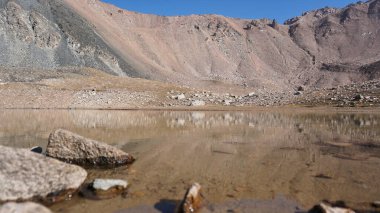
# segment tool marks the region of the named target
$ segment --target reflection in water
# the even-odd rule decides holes
[[[127,179],[131,184],[129,197],[96,202],[78,198],[51,207],[62,212],[109,212],[142,206],[154,207],[161,199],[176,200],[182,198],[185,189],[192,181],[199,181],[203,186],[208,200],[212,203],[222,203],[218,206],[227,206],[233,203],[249,206],[248,201],[239,202],[235,200],[272,199],[281,194],[307,208],[323,199],[344,200],[351,205],[368,209],[368,203],[380,199],[380,169],[380,118],[380,114],[348,113],[274,112],[195,112],[159,111],[32,111],[9,110],[0,112],[0,145],[29,148],[37,145],[46,147],[48,134],[56,128],[64,128],[94,139],[100,140],[121,148],[137,157],[137,161],[128,169],[123,168],[101,171],[97,170],[89,171],[89,179],[101,177]]]

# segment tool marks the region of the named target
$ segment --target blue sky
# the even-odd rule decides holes
[[[327,6],[336,7],[343,7],[351,3],[357,2],[358,0],[353,1],[351,0],[270,0],[263,1],[253,0],[102,0],[105,2],[110,3],[125,9],[138,12],[161,15],[178,15],[201,14],[218,14],[231,17],[253,19],[267,17],[265,18],[275,19],[281,22],[292,17],[300,15],[303,12]]]

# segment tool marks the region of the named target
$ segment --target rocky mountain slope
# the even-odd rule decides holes
[[[127,74],[131,75],[135,75],[124,61],[115,54],[93,29],[93,26],[74,12],[64,6],[62,2],[58,1],[40,0],[0,0],[0,66],[7,68],[40,68],[47,69],[70,66],[79,67],[85,66],[90,67],[95,67],[106,72],[122,76]]]
[[[380,51],[380,0],[372,0],[365,3],[353,4],[341,9],[326,8],[309,12],[288,21],[283,25],[271,20],[250,20],[234,19],[216,15],[166,17],[141,14],[128,11],[94,0],[0,0],[0,65],[7,68],[17,67],[52,68],[71,66],[93,67],[115,75],[124,76],[139,77],[195,87],[208,88],[224,84],[278,91],[289,90],[301,85],[308,87],[327,87],[371,80],[379,77]]]

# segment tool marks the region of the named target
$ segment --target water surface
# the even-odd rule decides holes
[[[199,182],[203,187],[205,196],[215,212],[249,212],[256,207],[263,212],[276,212],[279,208],[285,212],[296,212],[300,209],[307,209],[324,199],[335,201],[342,200],[353,207],[366,210],[371,209],[370,203],[380,198],[380,113],[368,112],[343,113],[302,111],[297,113],[296,110],[240,112],[191,112],[169,111],[106,111],[6,110],[0,112],[0,145],[24,148],[39,146],[46,147],[49,133],[58,128],[68,129],[87,137],[108,143],[134,155],[138,159],[132,166],[108,170],[89,170],[89,180],[96,178],[119,178],[128,180],[131,185],[127,196],[107,200],[95,201],[75,196],[70,200],[50,206],[56,212],[167,212],[174,208],[177,201],[182,198],[186,188],[194,181]]]

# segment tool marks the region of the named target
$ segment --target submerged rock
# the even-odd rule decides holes
[[[201,185],[198,183],[194,183],[187,191],[184,198],[179,207],[177,211],[179,213],[191,213],[196,212],[202,208],[203,204],[201,192]]]
[[[48,143],[46,151],[46,155],[66,162],[82,165],[105,166],[116,166],[128,164],[133,162],[134,158],[130,155],[121,150],[104,143],[89,139],[83,137],[74,133],[65,130],[59,129],[50,134]]]
[[[334,207],[327,203],[323,202],[313,207],[309,212],[310,213],[354,213],[356,212],[352,210],[347,208],[341,207]]]
[[[87,172],[79,166],[72,165],[31,152],[25,149],[19,149],[0,146],[0,201],[20,201],[34,199],[47,199],[53,201],[70,194],[75,191],[83,183],[87,176]]]
[[[0,207],[0,213],[51,213],[51,211],[47,208],[39,204],[31,202],[20,203],[16,203],[12,202],[11,203],[7,203]]]
[[[124,180],[110,179],[96,179],[86,187],[81,190],[81,194],[85,197],[92,199],[107,199],[112,198],[118,195],[125,193],[128,186],[128,182]]]

